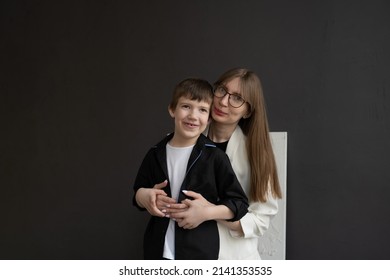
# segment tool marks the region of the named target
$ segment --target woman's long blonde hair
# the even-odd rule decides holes
[[[242,118],[239,122],[240,126],[247,138],[246,145],[251,172],[250,185],[250,200],[257,201],[266,202],[269,190],[275,198],[281,198],[282,194],[278,178],[276,164],[269,134],[269,129],[265,103],[262,87],[259,77],[253,72],[244,68],[234,68],[221,75],[219,79],[215,82],[215,86],[225,84],[231,80],[238,77],[241,85],[241,93],[243,97],[249,105],[250,115],[246,118]]]

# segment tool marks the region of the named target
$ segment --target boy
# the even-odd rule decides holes
[[[208,124],[211,104],[213,99],[213,88],[206,80],[190,78],[182,81],[175,88],[168,110],[175,123],[174,133],[170,134],[148,152],[141,165],[134,184],[134,205],[144,210],[141,196],[149,196],[152,186],[168,179],[166,189],[167,195],[180,201],[186,200],[185,191],[190,190],[199,193],[210,202],[218,206],[218,210],[203,223],[179,227],[176,222],[168,217],[152,216],[148,224],[144,237],[144,259],[217,259],[219,251],[219,238],[217,225],[215,219],[223,219],[231,221],[237,221],[247,213],[248,201],[234,173],[229,160],[225,153],[217,147],[202,134]]]

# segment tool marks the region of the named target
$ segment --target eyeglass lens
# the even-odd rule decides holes
[[[227,93],[229,96],[228,101],[231,106],[237,108],[241,106],[245,103],[245,100],[240,96],[236,94],[229,93],[224,87],[220,86],[221,87],[218,87],[215,93],[216,96],[219,97],[224,97]]]

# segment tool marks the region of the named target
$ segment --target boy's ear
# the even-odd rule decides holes
[[[168,106],[168,111],[171,117],[174,118],[174,109],[173,111],[169,105]]]

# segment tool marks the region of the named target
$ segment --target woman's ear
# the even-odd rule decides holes
[[[244,120],[245,119],[249,118],[252,114],[252,110],[251,110],[250,106],[248,106],[246,112],[243,116]]]
[[[169,105],[168,107],[168,111],[171,117],[174,118],[174,109],[173,111]]]
[[[246,119],[250,117],[252,113],[248,110],[246,113],[247,114],[244,114],[243,118]]]

